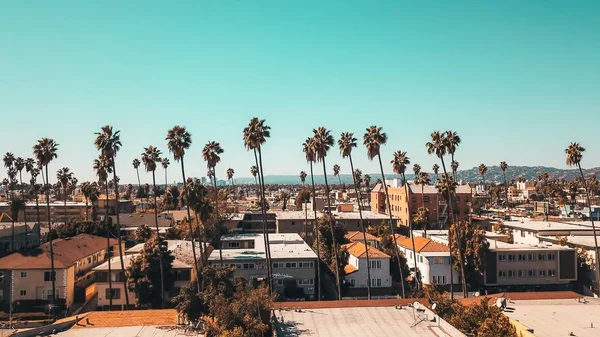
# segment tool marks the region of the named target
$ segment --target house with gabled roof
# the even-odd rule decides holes
[[[416,268],[419,273],[421,283],[427,285],[434,283],[438,285],[450,285],[450,250],[448,246],[428,238],[420,237],[414,237],[414,247],[412,238],[405,238],[397,239],[396,242],[401,251],[405,256],[407,260],[407,264],[411,270],[413,278],[415,274],[415,253],[416,255]],[[457,273],[455,273],[453,283],[459,285],[459,278]],[[413,254],[413,246],[415,251]]]
[[[369,256],[370,270],[370,277],[371,288],[387,288],[388,291],[392,286],[392,279],[390,269],[390,256],[376,248],[369,245],[365,246],[363,242],[352,242],[342,246],[348,253],[348,263],[344,269],[344,280],[350,285],[351,289],[359,289],[366,290],[369,280],[367,270],[367,251]]]

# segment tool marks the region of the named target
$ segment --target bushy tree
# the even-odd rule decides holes
[[[343,271],[348,262],[348,253],[340,246],[349,242],[345,237],[347,230],[339,222],[334,222],[333,226],[329,226],[330,217],[319,217],[316,224],[321,239],[319,243],[320,245],[321,259],[329,268],[334,275],[338,275],[335,270],[336,265],[333,253],[337,252],[340,279],[343,279],[344,272]],[[332,235],[331,228],[333,228],[336,245],[335,249],[333,246],[334,238]],[[317,250],[317,243],[316,240],[313,244],[313,248]]]
[[[148,225],[144,224],[142,224],[136,229],[135,234],[135,241],[142,243],[147,241],[151,238],[152,234],[151,229]]]
[[[133,258],[130,265],[126,270],[128,278],[128,287],[134,290],[137,296],[138,301],[137,306],[159,308],[161,305],[161,288],[160,283],[164,282],[165,293],[172,289],[174,282],[174,276],[171,272],[174,259],[164,243],[159,252],[155,237],[146,242],[140,255]],[[164,279],[160,280],[160,263],[159,258],[162,259],[164,275]]]
[[[450,240],[457,243],[452,248],[453,261],[455,270],[459,270],[461,261],[459,250],[460,248],[464,259],[465,278],[468,284],[477,288],[485,266],[485,259],[486,255],[489,251],[489,244],[485,236],[485,231],[476,227],[467,221],[459,221],[458,225],[461,229],[461,236],[459,241],[456,232],[457,227],[454,223],[449,229]]]

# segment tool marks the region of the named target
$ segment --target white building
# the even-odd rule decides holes
[[[450,284],[450,251],[448,246],[428,238],[420,237],[414,237],[414,244],[416,251],[417,268],[420,272],[422,284],[430,285],[434,282],[439,285],[445,285]],[[407,264],[414,274],[415,261],[413,253],[413,246],[411,238],[397,239],[397,245],[407,258]],[[454,284],[459,284],[459,277],[454,277]]]
[[[367,288],[368,276],[367,271],[366,246],[361,242],[354,242],[342,246],[349,252],[348,263],[345,268],[345,280],[349,283],[352,288]],[[372,288],[387,288],[392,286],[392,279],[390,271],[390,256],[373,247],[369,247],[368,251],[371,268],[370,267],[371,285]]]

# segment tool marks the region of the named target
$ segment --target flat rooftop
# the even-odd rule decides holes
[[[508,304],[508,308],[514,308],[514,311],[510,311],[504,312],[507,316],[534,330],[533,334],[537,337],[569,336],[570,331],[574,336],[581,337],[593,337],[600,336],[600,299],[586,298],[587,304],[581,303],[576,299],[538,300],[519,301],[515,300]]]
[[[528,218],[518,218],[517,220],[503,221],[503,226],[513,228],[524,229],[530,231],[588,231],[592,229],[591,222],[583,221],[567,221],[563,222],[551,221],[535,221]]]
[[[312,259],[318,258],[314,252],[298,234],[294,233],[271,233],[269,234],[271,258],[276,259],[282,258],[289,259],[297,258]],[[239,234],[224,235],[221,240],[222,242],[243,240],[250,240],[254,241],[254,248],[228,249],[222,249],[222,255],[224,260],[256,260],[265,258],[266,252],[263,234],[245,233]],[[209,258],[212,261],[220,259],[220,253],[218,249],[212,252]]]
[[[429,309],[416,320],[412,308],[397,309],[393,306],[381,307],[351,307],[331,308],[303,309],[298,312],[294,310],[276,310],[277,322],[276,321],[277,337],[300,337],[304,336],[331,337],[397,336],[416,337],[457,337],[465,335],[444,321],[433,323],[429,321],[435,316]]]

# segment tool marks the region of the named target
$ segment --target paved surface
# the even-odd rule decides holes
[[[84,331],[77,329],[73,329],[50,336],[65,337],[78,337],[82,336],[87,337],[134,337],[132,336],[141,337],[172,337],[195,336],[200,336],[200,334],[196,332],[191,332],[178,328],[170,326],[165,327],[155,326],[133,326],[129,327],[94,328],[89,328]]]
[[[509,309],[505,312],[507,316],[518,321],[527,327],[534,329],[533,333],[537,337],[569,336],[570,331],[574,336],[581,337],[595,337],[600,336],[600,299],[591,299],[587,298],[588,304],[581,303],[576,299],[542,300],[514,300],[507,305]]]
[[[298,311],[292,310],[275,312],[278,317],[276,325],[278,337],[301,337],[305,336],[334,337],[372,336],[383,337],[399,336],[414,337],[420,336],[425,337],[460,337],[465,336],[444,321],[433,323],[429,321],[435,316],[430,310],[420,314],[407,307],[399,310],[389,306],[387,307],[369,307],[309,309]]]

